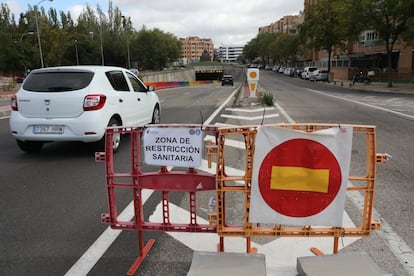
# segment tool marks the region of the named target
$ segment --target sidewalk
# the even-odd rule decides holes
[[[353,90],[361,90],[378,92],[395,93],[403,93],[414,94],[414,82],[408,83],[393,83],[393,87],[388,87],[388,82],[373,82],[369,84],[356,83],[352,86],[352,81],[348,80],[335,80],[331,82],[326,84],[335,86],[339,86],[347,88]]]

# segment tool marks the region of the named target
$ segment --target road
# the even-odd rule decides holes
[[[123,231],[97,260],[96,265],[92,260],[82,263],[82,255],[89,257],[90,252],[110,241],[105,231],[107,227],[100,222],[100,214],[107,212],[106,196],[103,163],[95,163],[93,153],[85,144],[73,143],[48,144],[39,155],[27,155],[20,152],[9,133],[8,118],[0,121],[0,163],[2,170],[0,177],[1,192],[0,199],[0,234],[0,246],[5,249],[0,254],[0,271],[6,275],[65,275],[76,264],[80,264],[80,270],[89,275],[124,275],[137,256],[137,238],[135,232]],[[265,114],[278,113],[277,117],[267,116],[264,123],[297,122],[349,123],[377,125],[377,152],[389,153],[393,157],[389,163],[378,165],[375,205],[378,215],[408,247],[408,258],[414,249],[413,225],[413,190],[411,186],[414,172],[412,166],[413,149],[412,145],[414,113],[414,97],[410,95],[375,93],[350,91],[344,88],[312,83],[261,70],[260,86],[274,94],[278,108]],[[207,86],[196,88],[178,88],[158,92],[162,103],[162,123],[204,123],[234,90],[230,87]],[[144,240],[155,239],[156,243],[136,275],[185,275],[189,268],[193,251],[192,247],[167,234],[154,232],[144,234]],[[410,275],[414,263],[402,264],[401,259],[387,240],[389,236],[374,232],[369,238],[360,239],[342,250],[366,250],[384,270],[395,275]],[[226,109],[213,119],[212,123],[252,125],[260,123],[262,119],[249,120],[244,117],[229,116],[238,112],[230,109]],[[155,212],[160,200],[160,195],[153,193],[145,204],[145,215],[147,219]],[[124,145],[116,156],[123,167],[128,165],[121,162],[130,150]],[[184,208],[182,195],[175,194],[169,199],[172,203]],[[129,195],[121,193],[118,198],[123,209],[129,202]],[[350,217],[358,211],[352,202],[347,202]],[[231,107],[233,101],[229,101],[227,107]]]

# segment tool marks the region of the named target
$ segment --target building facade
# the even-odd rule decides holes
[[[375,30],[366,30],[360,34],[359,42],[350,43],[346,50],[335,47],[332,52],[331,57],[330,66],[335,78],[344,79],[350,79],[356,71],[362,71],[373,70],[381,78],[387,69],[387,56],[385,44],[379,37]],[[392,70],[395,74],[394,79],[412,79],[414,72],[414,45],[406,43],[400,40],[394,46],[392,57]],[[296,16],[285,16],[281,19],[267,26],[260,27],[258,32],[269,32],[276,33],[280,32],[292,34],[297,34],[299,24],[304,22],[307,9],[313,5],[317,5],[320,0],[304,0],[304,12]],[[302,67],[309,66],[316,66],[320,68],[328,68],[329,56],[326,50],[316,51],[318,50],[307,50],[297,57],[292,66]]]
[[[243,53],[243,46],[220,46],[216,51],[216,60],[221,62],[222,63],[237,63],[238,61],[239,55],[240,57]]]
[[[269,25],[261,27],[259,27],[259,33],[280,33],[293,34],[291,35],[297,34],[299,24],[304,21],[300,21],[303,20],[301,13],[300,15],[291,15],[285,16],[279,20],[274,22]]]
[[[194,62],[199,62],[201,57],[202,56],[206,56],[205,53],[206,50],[209,55],[212,62],[214,54],[214,44],[210,38],[200,38],[196,36],[192,36],[194,37],[180,38],[181,46],[181,58],[180,63],[185,65],[186,64]]]

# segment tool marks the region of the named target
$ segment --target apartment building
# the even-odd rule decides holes
[[[220,46],[216,51],[216,60],[221,62],[222,63],[237,63],[239,56],[242,55],[244,46]]]
[[[339,48],[334,48],[331,57],[331,72],[333,72],[335,78],[344,79],[350,79],[356,71],[365,70],[374,70],[378,76],[384,75],[387,67],[387,56],[385,44],[379,37],[375,30],[366,30],[360,34],[360,41],[350,44],[345,51]],[[392,57],[392,69],[395,75],[393,79],[412,79],[414,71],[414,45],[399,40],[394,46]],[[260,27],[258,32],[269,32],[276,33],[280,32],[292,34],[296,34],[298,29],[297,26],[305,21],[306,10],[312,5],[316,5],[319,0],[304,0],[304,12],[296,16],[285,16],[281,19],[267,26]],[[316,51],[309,50],[304,52],[301,56],[297,56],[295,65],[300,67],[309,66],[316,66],[320,68],[327,68],[329,60],[328,52],[326,50]]]
[[[298,30],[298,26],[303,21],[301,13],[300,15],[291,15],[285,16],[279,20],[268,25],[267,26],[259,27],[259,33],[282,33],[293,34],[291,35],[297,34]]]
[[[210,57],[212,62],[214,54],[214,46],[212,40],[209,38],[200,38],[196,36],[191,36],[193,37],[180,38],[181,46],[181,59],[180,64],[186,64],[194,62],[199,62],[202,55],[205,56],[205,51],[207,51]]]

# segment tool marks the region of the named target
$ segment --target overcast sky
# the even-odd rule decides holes
[[[172,34],[178,38],[182,38],[190,36],[197,36],[201,38],[212,38],[215,48],[225,45],[244,45],[257,35],[259,27],[268,25],[287,15],[298,15],[303,9],[304,0],[176,0],[149,0],[145,1],[133,0],[112,0],[113,6],[118,6],[123,15],[131,17],[135,29],[139,31],[144,24],[149,29],[157,28]],[[52,7],[59,11],[70,11],[72,16],[75,20],[88,3],[94,10],[98,3],[106,14],[108,8],[108,1],[84,0],[54,0],[50,2],[46,0],[39,4],[47,10]],[[41,0],[30,1],[26,0],[9,0],[5,2],[18,19],[20,13],[28,10],[28,6],[37,5]]]

